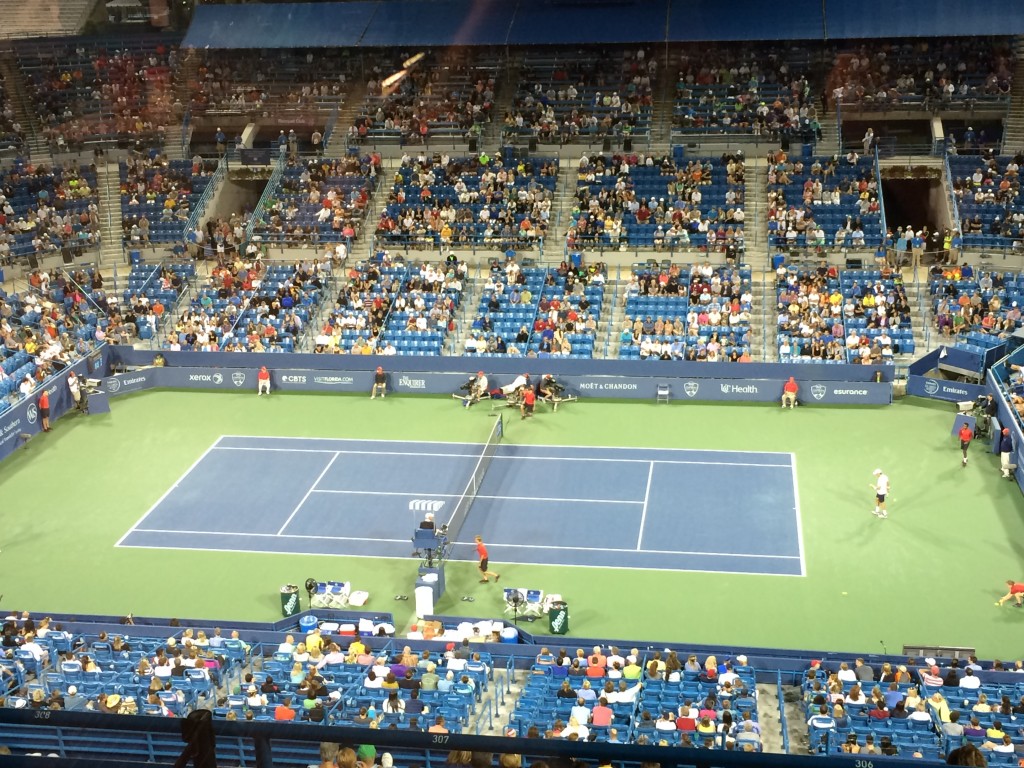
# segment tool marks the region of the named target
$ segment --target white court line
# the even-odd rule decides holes
[[[636,551],[640,551],[645,525],[649,499],[655,463],[652,461],[650,464],[643,501],[642,502],[643,505],[637,540]]]
[[[406,542],[411,543],[411,538],[401,539],[377,538],[356,536],[352,537],[340,536],[333,536],[318,534],[294,534],[222,531],[196,531],[165,529],[136,529],[136,532],[144,533],[148,532],[164,534],[204,535],[221,536],[249,536],[267,538],[283,538],[325,540],[350,541],[365,541],[391,543],[401,543]]]
[[[349,541],[370,541],[390,543],[411,543],[410,539],[395,539],[318,535],[258,533],[159,529],[137,529],[139,533],[148,532],[166,534],[177,534],[193,536],[211,535],[216,536],[250,536],[264,538],[284,538]],[[798,559],[797,556],[707,552],[641,549],[642,554],[653,554],[722,557],[769,559]],[[636,553],[634,549],[597,547],[496,543],[492,542],[491,546],[497,548],[503,547],[510,548],[537,549],[589,552],[591,551],[621,553]],[[474,546],[473,542],[454,542],[462,546]]]
[[[211,451],[215,449],[222,438],[218,438],[218,440],[205,450],[192,464],[160,497],[133,525],[113,546],[120,546],[124,539],[134,531],[185,479],[209,454]]]
[[[643,554],[654,554],[723,557],[769,559],[781,559],[786,560],[799,559],[798,556],[783,555],[753,554],[729,552],[724,553],[716,552],[644,549],[638,551]],[[571,546],[501,543],[491,541],[490,546],[495,549],[500,547],[572,551],[589,551],[623,553],[637,553],[636,549],[581,546]],[[472,542],[455,542],[456,545],[475,546]]]
[[[685,460],[601,458],[549,456],[510,456],[495,454],[491,460],[528,460],[552,462],[565,461],[594,463],[595,462],[620,463],[690,465],[765,467],[788,470],[792,468],[790,464]],[[453,458],[478,458],[478,454],[458,454],[409,451],[370,452],[355,450],[301,449],[261,447],[246,447],[218,446],[217,450],[232,451],[300,452],[305,453],[349,454],[383,456],[407,456]]]
[[[801,505],[798,484],[796,461],[796,455],[791,453],[791,460],[792,478],[795,509],[799,556],[801,569],[800,576],[806,576],[806,569],[804,543],[802,529]]]
[[[566,502],[586,504],[591,503],[614,504],[643,504],[643,501],[625,500],[590,499],[545,497],[506,496],[490,495],[476,495],[475,499],[550,502]],[[314,489],[314,493],[386,496],[419,497],[460,498],[462,494],[415,492],[395,492],[350,490]]]
[[[279,530],[277,535],[281,535],[291,522],[302,506],[307,500],[317,485],[330,469],[338,457],[339,453],[335,453],[334,455],[321,472],[294,509]]]
[[[173,547],[153,545],[119,545],[125,548],[136,548],[152,550],[208,552],[226,554],[256,554],[283,555],[299,557],[344,557],[375,560],[388,559],[408,562],[411,558],[406,556],[369,555],[307,552],[292,552],[277,550],[256,550],[249,548],[245,550],[201,547]],[[749,576],[798,577],[799,574],[761,572],[690,569],[670,569],[641,566],[627,566],[575,564],[575,568],[599,569],[603,571],[613,570],[634,571],[646,571],[663,574],[667,572],[717,574],[742,577]],[[502,565],[523,566],[542,568],[563,568],[562,563],[556,566],[533,562],[519,562],[503,561]],[[472,562],[468,560],[459,562]]]
[[[533,445],[510,443],[502,443],[506,446],[531,449],[560,448],[618,451],[659,451],[743,454],[755,456],[781,456],[790,455],[785,452],[751,451],[724,449],[684,448],[662,448],[646,446],[596,446],[555,444]],[[222,435],[217,442],[225,438],[260,440],[303,440],[340,442],[425,444],[450,446],[463,445],[479,448],[484,444],[456,441],[441,441],[431,440],[338,438],[286,436],[250,435]]]

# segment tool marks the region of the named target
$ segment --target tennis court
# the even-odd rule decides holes
[[[494,563],[546,564],[801,576],[805,574],[795,461],[793,454],[733,451],[524,445],[281,437],[223,436],[216,440],[117,544],[126,547],[398,558],[410,558],[412,532],[427,510],[433,510],[439,523],[452,520],[454,559],[474,560],[473,535],[483,535]]]

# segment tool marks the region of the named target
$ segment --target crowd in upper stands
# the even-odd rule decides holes
[[[397,139],[404,143],[420,143],[433,136],[455,136],[480,135],[485,124],[492,120],[498,60],[487,52],[474,53],[461,48],[437,53],[427,52],[424,58],[414,65],[405,66],[411,60],[408,52],[382,52],[373,59],[364,107],[349,129],[350,143],[377,140]],[[388,79],[394,76],[398,77],[397,83]]]
[[[573,54],[561,52],[555,55],[536,54],[528,57],[521,72],[512,111],[505,114],[504,129],[506,134],[535,136],[543,142],[568,143],[581,136],[589,139],[611,135],[628,135],[646,134],[650,128],[650,115],[658,65],[657,57],[647,47],[614,51],[580,51]]]
[[[108,49],[104,43],[94,47],[82,41],[36,41],[16,47],[19,65],[24,73],[42,131],[53,149],[58,151],[80,149],[86,141],[119,139],[129,137],[149,143],[162,143],[166,127],[174,117],[172,80],[177,61],[177,48],[161,38],[143,37],[119,41],[116,49]]]
[[[194,116],[213,112],[248,114],[323,107],[337,103],[346,93],[352,73],[353,62],[347,51],[340,49],[296,50],[278,49],[260,56],[238,56],[233,53],[218,51],[194,52],[199,58],[195,65],[195,79],[189,82],[189,108]]]
[[[776,46],[722,46],[685,47],[680,50],[673,123],[675,128],[683,133],[715,132],[777,135],[810,133],[809,138],[820,138],[812,86],[806,73],[810,71],[810,54],[799,45],[781,53]]]
[[[988,38],[964,37],[939,40],[899,41],[870,41],[852,47],[842,46],[835,49],[832,69],[828,71],[825,90],[832,105],[841,103],[876,109],[911,106],[932,109],[968,106],[986,98],[1005,98],[1009,96],[1013,62],[1012,52],[1004,41]]]

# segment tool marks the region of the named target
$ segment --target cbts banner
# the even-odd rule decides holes
[[[989,390],[988,386],[968,383],[957,382],[917,375],[909,375],[907,382],[907,391],[908,395],[955,402],[966,401],[972,401],[988,394]]]
[[[741,380],[737,379],[618,376],[589,376],[559,375],[557,380],[566,386],[567,393],[593,397],[655,400],[658,385],[668,385],[672,400],[773,402],[781,398],[783,379]],[[156,367],[108,377],[104,383],[108,394],[117,395],[154,387],[212,389],[228,391],[256,391],[257,369],[224,369]],[[372,383],[373,371],[271,370],[271,387],[277,391],[324,391],[368,393]],[[885,405],[890,403],[892,391],[890,383],[799,380],[799,400],[804,404],[840,404]],[[456,372],[406,372],[388,371],[388,387],[391,392],[406,394],[453,394],[470,379],[468,374]],[[493,390],[512,383],[515,374],[488,375],[488,387]]]

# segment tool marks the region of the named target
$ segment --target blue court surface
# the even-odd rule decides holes
[[[795,460],[790,453],[777,453],[559,446],[523,446],[501,443],[453,548],[454,559],[474,560],[473,535],[482,534],[496,567],[514,563],[612,568],[636,568],[799,576],[805,574]],[[217,440],[119,542],[116,546],[251,552],[410,558],[412,533],[427,509],[435,509],[438,524],[448,520],[475,469],[483,446],[477,444],[304,438],[224,436]]]

